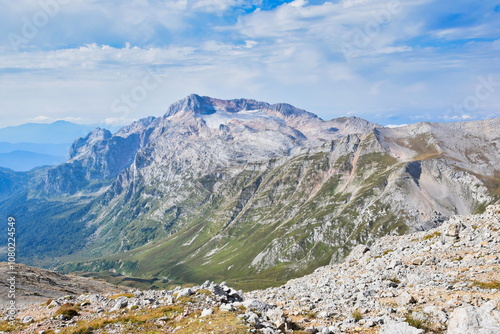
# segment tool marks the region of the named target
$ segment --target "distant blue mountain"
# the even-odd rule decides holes
[[[0,128],[0,167],[10,168],[16,171],[26,171],[38,166],[49,165],[55,165],[66,161],[70,147],[75,140],[85,136],[100,125],[82,125],[64,121],[57,121],[49,124],[37,123],[28,123],[23,125]],[[115,132],[120,128],[118,127],[110,127],[110,131]]]
[[[27,143],[16,143],[0,142],[0,153],[9,153],[15,151],[26,151],[43,154],[49,155],[62,156],[67,156],[68,154],[70,143],[58,144],[49,144]]]
[[[56,165],[62,163],[66,161],[66,156],[55,156],[43,154],[35,153],[27,151],[14,151],[9,153],[0,153],[0,166],[11,169],[17,171],[27,171],[32,169],[36,167],[47,165]]]
[[[57,121],[51,124],[29,123],[17,126],[13,126],[4,128],[0,128],[0,142],[17,143],[57,144],[70,144],[77,138],[85,136],[96,127],[93,125],[82,125],[64,121]]]

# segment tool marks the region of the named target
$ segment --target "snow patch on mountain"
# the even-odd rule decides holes
[[[262,110],[242,110],[236,113],[226,111],[221,109],[217,109],[215,113],[211,114],[200,114],[196,116],[202,118],[207,126],[213,129],[218,129],[222,124],[226,124],[230,120],[240,120],[244,121],[258,119],[272,119],[284,123],[283,120],[268,114]]]

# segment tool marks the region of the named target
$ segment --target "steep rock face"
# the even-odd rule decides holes
[[[97,192],[106,186],[124,170],[130,166],[134,160],[136,153],[147,140],[148,133],[147,128],[154,118],[142,120],[122,129],[114,136],[107,130],[99,128],[90,133],[86,137],[77,139],[70,149],[68,162],[53,168],[39,171],[35,187],[37,193],[56,195],[73,195],[81,191],[85,193]]]
[[[90,260],[62,266],[66,270],[116,270],[124,274],[168,277],[183,281],[197,281],[220,276],[254,286],[269,285],[308,272],[330,260],[341,260],[357,243],[369,243],[379,236],[429,228],[437,225],[450,215],[470,213],[495,200],[499,193],[498,151],[490,147],[498,144],[498,120],[452,124],[421,123],[397,129],[387,129],[354,117],[324,121],[313,114],[285,104],[270,105],[266,103],[243,99],[226,101],[193,95],[171,106],[164,117],[144,119],[122,129],[114,135],[99,129],[74,143],[70,159],[66,164],[34,173],[26,206],[26,221],[37,215],[47,223],[47,229],[68,226],[63,232],[72,241],[77,234],[83,241],[71,243],[73,255],[60,260],[64,262],[77,257]],[[64,242],[50,251],[66,255]],[[52,209],[42,211],[47,196]],[[54,241],[60,240],[62,232],[53,236]],[[43,241],[29,239],[33,245]],[[26,259],[33,256],[28,249]],[[105,260],[91,260],[104,256]]]

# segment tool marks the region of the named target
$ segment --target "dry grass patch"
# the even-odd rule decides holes
[[[429,240],[434,238],[439,237],[442,235],[439,231],[436,231],[436,232],[429,234],[423,237],[423,240]]]
[[[184,334],[214,333],[227,334],[240,334],[247,333],[247,328],[241,319],[237,318],[237,313],[229,312],[218,312],[209,317],[199,318],[199,312],[193,313],[176,321],[176,318],[183,314],[184,310],[182,306],[167,306],[154,309],[150,309],[133,312],[128,312],[116,318],[103,318],[90,321],[79,321],[76,327],[66,328],[61,334],[88,334],[93,333],[99,329],[104,329],[106,326],[120,323],[123,327],[122,333],[141,333],[154,334],[165,333],[165,327],[175,328],[180,327],[175,333]]]
[[[58,309],[54,315],[54,317],[58,316],[59,315],[63,315],[70,319],[78,315],[80,310],[79,307],[75,306],[76,305],[69,303],[65,303],[67,304],[64,304]]]
[[[10,332],[15,330],[19,330],[23,328],[25,326],[17,321],[11,322],[13,321],[0,321],[0,332]]]
[[[495,289],[500,290],[500,282],[498,281],[483,282],[477,281],[473,281],[473,285],[482,289]]]
[[[123,293],[121,294],[117,294],[110,297],[108,298],[112,299],[116,299],[120,297],[134,298],[134,294],[130,293]]]
[[[183,308],[179,306],[167,306],[154,309],[149,309],[136,312],[128,312],[115,318],[107,318],[104,314],[102,318],[89,321],[79,321],[76,327],[71,327],[64,330],[61,334],[89,334],[94,332],[95,330],[104,328],[108,325],[118,323],[125,325],[126,333],[165,333],[159,329],[163,326],[154,322],[159,318],[164,318],[168,322],[173,320],[177,316],[183,312]]]
[[[182,327],[175,333],[184,334],[215,333],[226,334],[240,334],[247,333],[248,329],[241,319],[237,318],[237,314],[230,312],[219,312],[205,318],[188,318],[184,319],[175,325]]]

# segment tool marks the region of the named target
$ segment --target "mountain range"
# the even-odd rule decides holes
[[[169,107],[164,116],[145,118],[122,128],[114,134],[104,129],[97,129],[72,143],[67,162],[57,166],[41,168],[26,172],[0,170],[0,211],[16,216],[18,222],[20,259],[29,264],[57,268],[66,272],[110,272],[125,275],[197,283],[209,279],[230,281],[234,286],[249,289],[278,285],[291,278],[312,272],[317,267],[341,260],[359,243],[369,244],[381,236],[428,229],[437,226],[450,215],[482,212],[487,205],[498,201],[500,194],[500,118],[490,120],[442,124],[425,122],[397,128],[386,128],[355,117],[344,117],[326,121],[311,113],[286,104],[270,104],[247,99],[225,100],[191,95]]]

